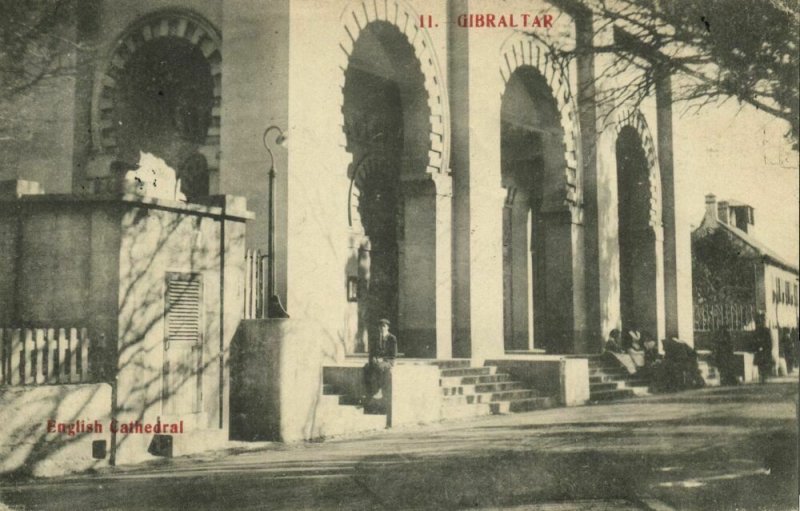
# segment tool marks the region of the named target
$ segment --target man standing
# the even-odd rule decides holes
[[[755,329],[753,333],[752,350],[754,354],[753,361],[759,370],[759,378],[762,383],[766,381],[768,375],[771,374],[773,365],[772,352],[772,338],[770,330],[766,325],[765,312],[759,311],[756,316],[755,321]]]

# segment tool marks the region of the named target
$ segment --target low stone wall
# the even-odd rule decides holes
[[[759,369],[754,363],[754,354],[747,351],[734,351],[733,364],[732,371],[741,383],[750,383],[759,381]],[[714,358],[713,352],[708,350],[697,350],[699,357],[708,364],[713,366],[719,371]],[[719,379],[714,384],[720,385]],[[706,378],[705,374],[702,375]]]
[[[442,397],[439,382],[440,372],[438,366],[427,364],[407,364],[399,363],[392,368],[391,375],[391,400],[388,412],[388,426],[394,427],[406,424],[419,424],[441,421],[441,409]]]
[[[405,362],[401,359],[397,361],[391,372],[391,397],[387,409],[387,426],[394,427],[406,424],[420,424],[441,421],[441,391],[439,383],[440,372],[437,366],[426,363]],[[336,393],[354,398],[366,395],[363,377],[363,366],[366,362],[366,357],[363,362],[347,360],[348,365],[327,366],[323,368],[323,383],[332,386]]]
[[[737,361],[735,371],[736,376],[740,378],[743,383],[750,383],[759,380],[759,372],[758,367],[753,363],[754,355],[750,352],[735,352],[736,360]]]
[[[89,384],[27,386],[0,386],[0,473],[18,472],[38,476],[52,476],[75,472],[108,465],[111,445],[111,386],[105,383]],[[105,441],[105,458],[94,459],[92,443],[96,441]],[[103,431],[93,432],[84,431],[91,425],[93,429],[96,421]],[[48,432],[48,420],[50,425],[54,432]],[[71,425],[74,434],[68,433]]]
[[[505,358],[486,360],[485,365],[497,366],[499,372],[510,374],[512,380],[523,382],[526,387],[540,391],[543,395],[556,398],[562,406],[575,406],[585,404],[589,399],[589,371],[587,358],[561,356],[557,355],[513,355]]]
[[[322,403],[322,366],[334,364],[343,358],[344,344],[334,340],[313,321],[300,319],[242,320],[231,348],[231,383],[230,396],[231,418],[231,438],[239,440],[265,440],[289,442],[308,440],[320,436],[320,414],[324,409]]]

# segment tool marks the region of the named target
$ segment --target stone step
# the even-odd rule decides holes
[[[485,393],[510,390],[518,390],[523,388],[521,383],[512,381],[501,382],[487,383],[471,385],[441,386],[442,395],[446,396],[461,395],[466,395],[480,393]]]
[[[513,401],[493,403],[491,406],[493,407],[493,413],[515,413],[531,411],[541,409],[551,408],[556,405],[554,398],[542,396],[525,399],[513,400]]]
[[[609,366],[613,367],[620,366],[621,362],[615,357],[609,357],[605,358],[589,359],[588,363],[589,367],[605,367]]]
[[[441,369],[441,377],[467,376],[471,376],[494,375],[496,372],[496,367],[492,366],[488,366],[484,367],[455,368]]]
[[[442,400],[443,405],[448,406],[454,406],[466,404],[473,404],[494,402],[501,401],[509,401],[519,399],[525,399],[537,397],[535,391],[525,389],[515,390],[481,393],[467,395],[445,396]]]
[[[617,389],[625,385],[624,382],[618,381],[611,381],[613,382],[594,383],[590,383],[590,393],[593,393],[601,391]]]
[[[495,391],[513,390],[526,389],[521,382],[513,381],[502,381],[504,382],[483,383],[474,385],[474,392],[476,393],[497,392]]]
[[[482,416],[498,414],[517,413],[549,408],[555,406],[555,401],[549,397],[532,397],[524,399],[518,399],[507,401],[498,401],[494,402],[454,405],[446,405],[442,406],[442,418],[446,420],[451,419]]]
[[[448,359],[446,360],[432,360],[430,364],[438,366],[441,369],[468,368],[471,367],[471,359]]]
[[[601,383],[614,382],[620,381],[620,377],[615,375],[601,374],[590,376],[589,380],[591,384]]]
[[[386,414],[377,415],[364,414],[362,409],[355,407],[338,405],[338,409],[335,411],[326,410],[319,414],[318,423],[318,436],[325,438],[352,434],[358,432],[372,431],[385,429],[386,425]]]
[[[481,403],[477,404],[465,404],[457,406],[450,405],[450,406],[443,405],[441,408],[441,418],[444,420],[491,415],[493,414],[492,403]]]
[[[613,360],[593,361],[595,362],[590,361],[588,365],[590,369],[603,368],[620,368],[623,366],[618,360],[614,359]]]
[[[361,406],[361,398],[356,396],[344,395],[338,395],[338,403],[343,406]]]
[[[501,382],[508,381],[510,378],[509,374],[501,373],[477,376],[460,376],[444,377],[440,378],[440,387],[453,387],[461,385],[472,385],[486,383]]]
[[[335,394],[322,394],[318,403],[318,407],[323,407],[332,410],[336,410],[339,405],[340,407],[340,399],[342,396]]]
[[[590,401],[604,401],[628,398],[635,396],[634,390],[627,388],[618,389],[605,390],[594,392],[590,392]]]
[[[590,369],[589,373],[590,377],[593,376],[607,376],[626,377],[630,374],[623,368],[612,368],[610,369]]]

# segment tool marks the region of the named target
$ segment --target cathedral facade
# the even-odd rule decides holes
[[[609,93],[625,76],[600,73],[612,57],[585,50],[614,41],[614,27],[571,1],[273,0],[143,0],[135,2],[81,1],[75,31],[86,50],[76,57],[77,73],[58,93],[70,92],[49,134],[62,133],[61,142],[49,151],[52,169],[42,172],[33,155],[17,158],[16,177],[35,179],[48,191],[89,196],[116,188],[120,174],[136,169],[143,155],[153,156],[173,171],[185,200],[192,204],[212,195],[243,196],[255,217],[246,224],[247,248],[265,250],[273,240],[269,273],[261,279],[225,283],[239,312],[249,291],[265,294],[265,278],[288,313],[281,326],[259,331],[304,360],[291,365],[298,381],[309,376],[317,394],[323,366],[360,362],[376,340],[378,320],[388,319],[403,357],[416,360],[465,359],[476,365],[509,357],[577,357],[600,353],[610,329],[634,327],[659,339],[676,337],[692,342],[689,227],[676,225],[670,76],[660,76],[653,95],[632,105]],[[290,385],[281,375],[271,385]]]

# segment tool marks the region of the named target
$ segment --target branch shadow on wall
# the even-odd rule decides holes
[[[223,422],[219,396],[220,371],[227,371],[229,350],[220,341],[221,266],[243,266],[244,259],[231,260],[230,247],[243,243],[244,230],[231,234],[220,230],[220,222],[202,224],[199,216],[177,214],[153,208],[132,209],[123,219],[123,241],[120,253],[119,298],[116,332],[103,330],[94,318],[86,314],[83,325],[52,325],[58,327],[87,327],[90,336],[89,361],[91,373],[89,383],[21,386],[0,385],[0,399],[6,404],[0,411],[0,452],[2,477],[9,480],[91,469],[105,465],[128,443],[143,436],[152,439],[153,435],[110,434],[110,421],[153,423],[169,418],[186,420],[186,429],[220,429]],[[176,300],[171,305],[165,298],[165,271],[184,271],[203,277],[203,289],[198,316],[184,310],[186,301]],[[171,347],[188,341],[168,341],[165,320],[173,311],[178,318],[198,318],[199,340],[189,351],[191,364],[166,365]],[[48,418],[66,424],[102,422],[103,433],[47,433]],[[226,311],[242,309],[241,282],[224,282],[225,286],[236,286],[236,304],[224,304]],[[92,459],[91,441],[108,439],[103,459]],[[185,412],[172,412],[166,408],[170,403]],[[180,402],[192,398],[192,403]]]

